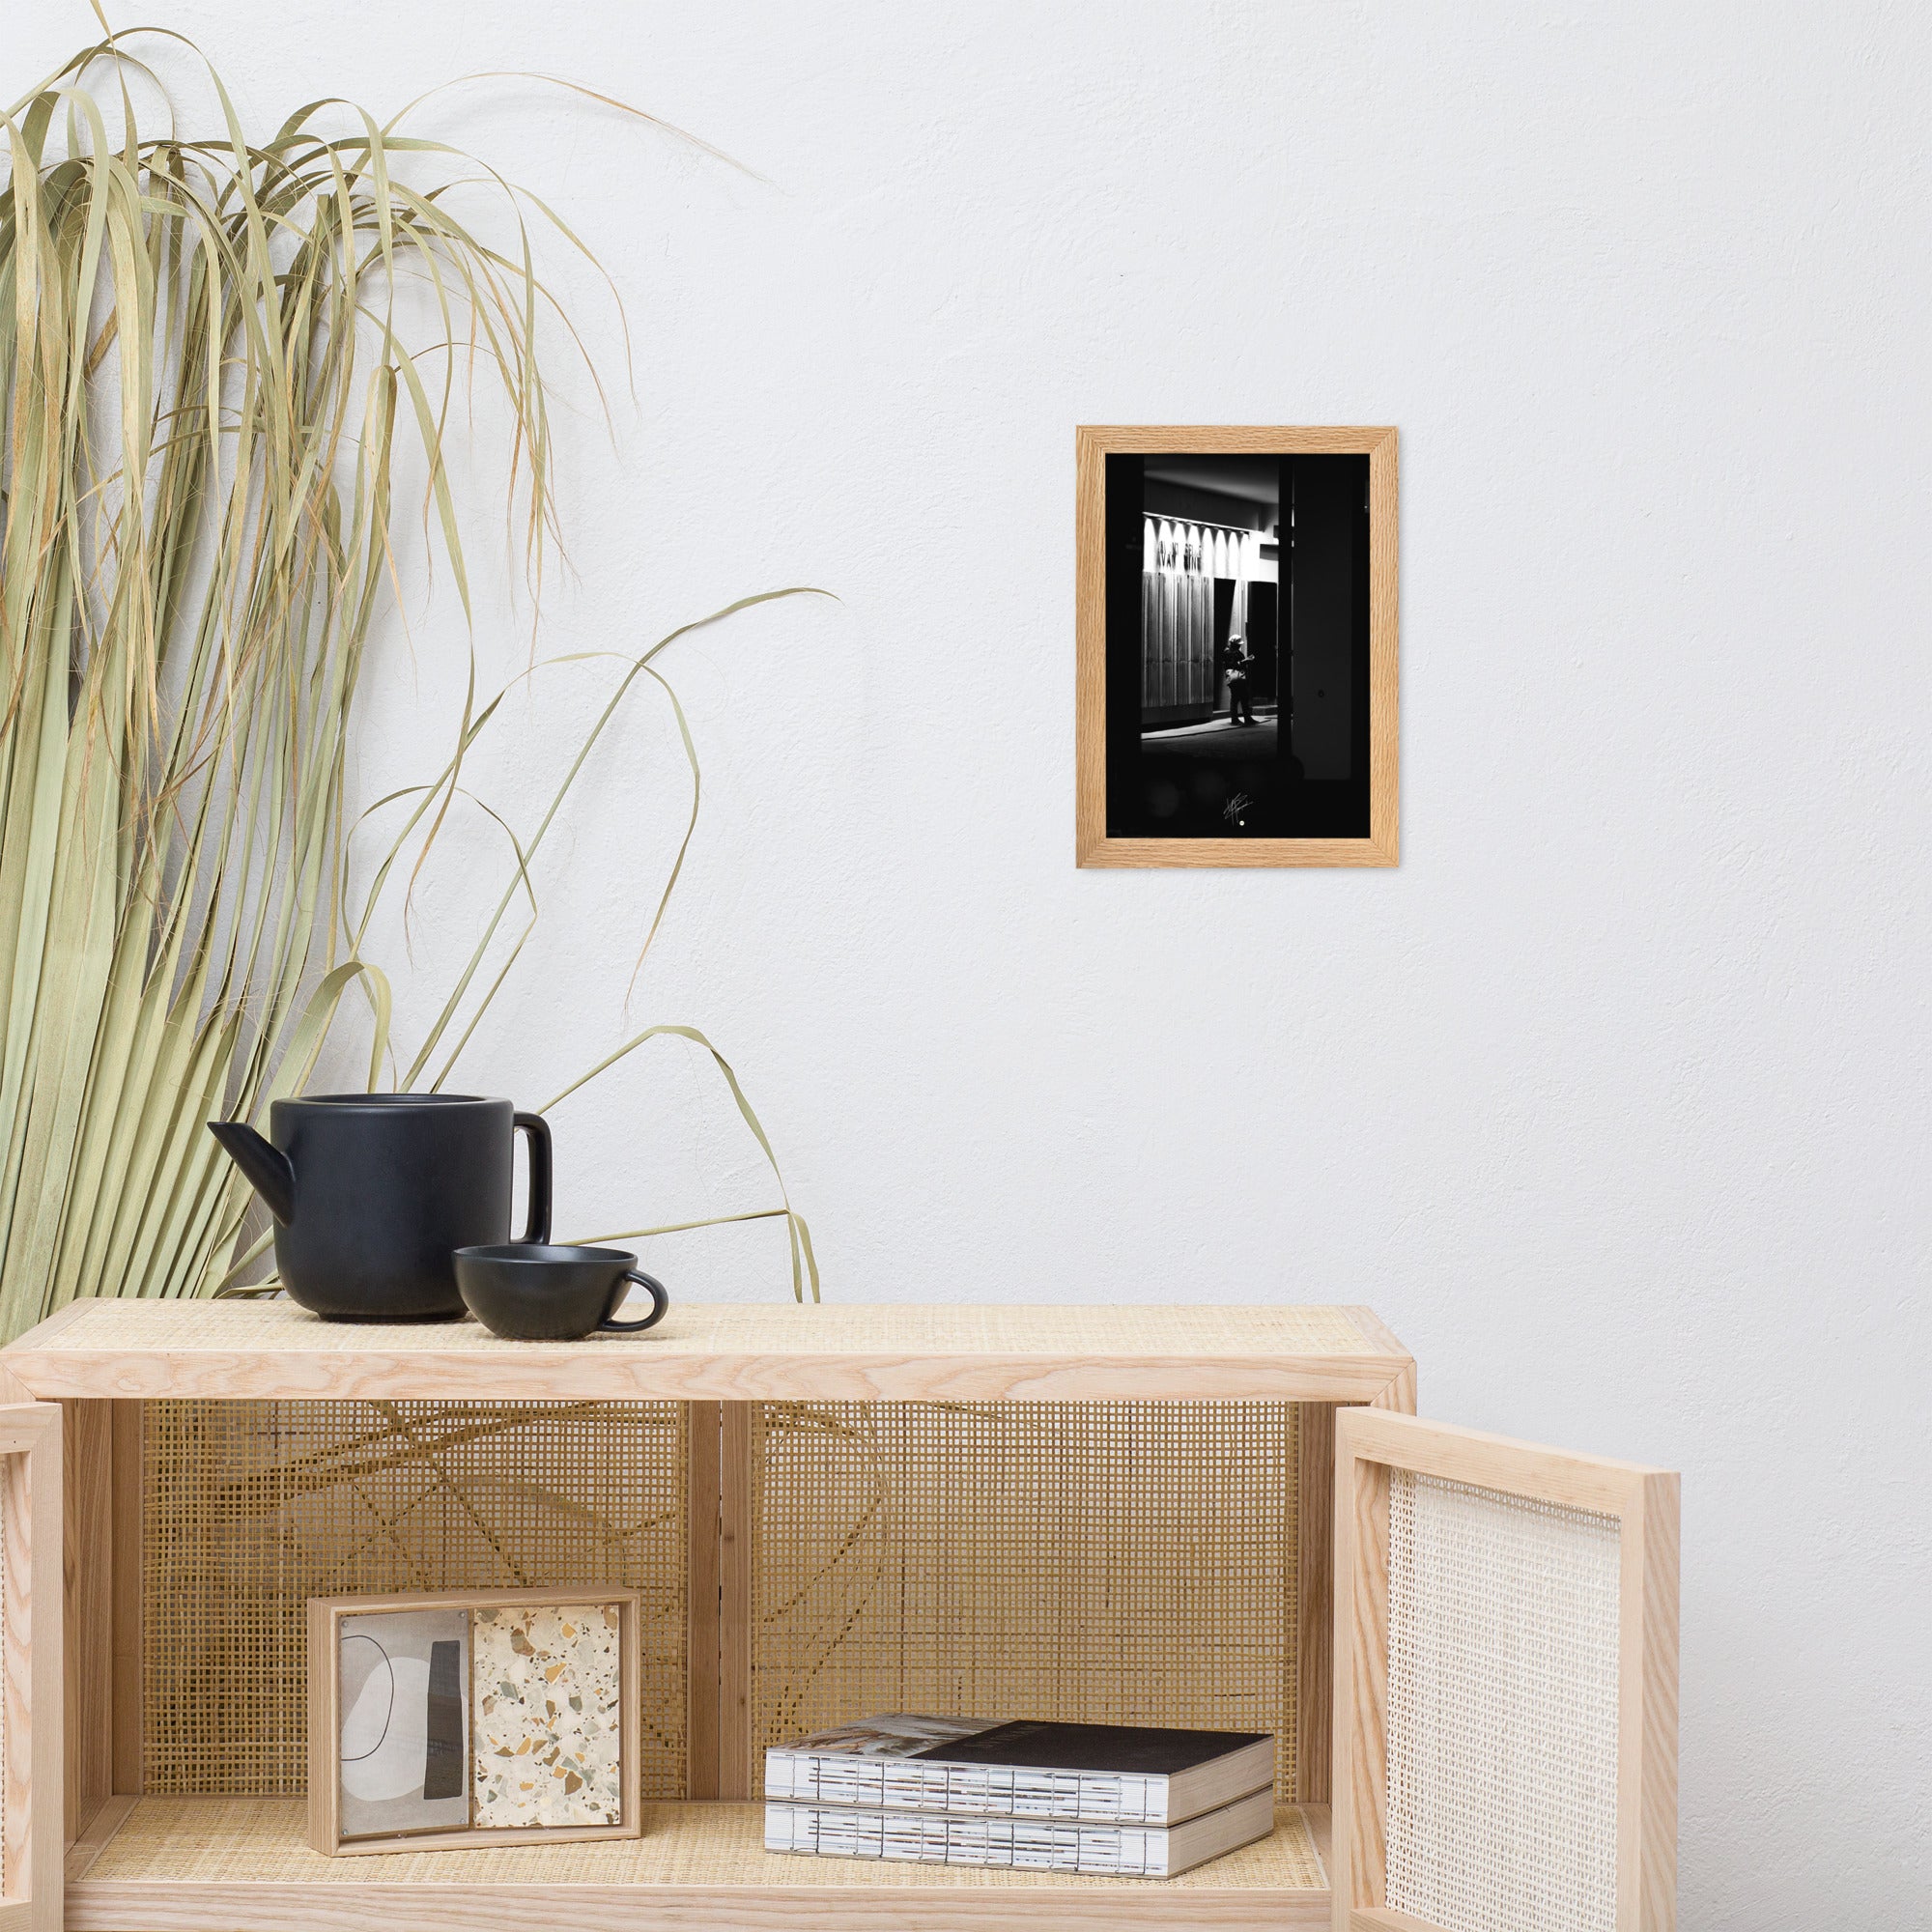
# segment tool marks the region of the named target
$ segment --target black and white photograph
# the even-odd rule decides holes
[[[1375,678],[1372,455],[1368,449],[1107,449],[1101,473],[1104,542],[1099,651],[1104,677],[1104,748],[1098,763],[1098,811],[1109,863],[1378,863],[1369,849],[1352,858],[1333,841],[1378,842],[1375,802],[1378,703],[1393,706],[1393,677]],[[1322,841],[1306,862],[1286,841]],[[1199,857],[1176,853],[1169,841],[1200,841]],[[1224,847],[1245,841],[1258,851],[1225,858]],[[1082,677],[1082,710],[1094,708],[1089,678]]]

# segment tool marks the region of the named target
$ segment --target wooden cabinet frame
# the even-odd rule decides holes
[[[750,1801],[754,1787],[751,1704],[752,1534],[753,1433],[751,1405],[744,1403],[692,1403],[688,1414],[689,1462],[687,1514],[688,1690],[686,1790],[692,1800]]]
[[[63,1766],[62,1527],[62,1413],[53,1404],[28,1403],[0,1406],[0,1932],[57,1932],[62,1922]]]
[[[487,1932],[567,1915],[575,1932],[630,1932],[646,1919],[715,1932],[977,1932],[1022,1924],[1268,1932],[1334,1924],[1346,1932],[1426,1932],[1380,1903],[1378,1630],[1385,1639],[1388,1471],[1397,1466],[1617,1513],[1623,1525],[1625,1683],[1644,1686],[1623,1738],[1628,1882],[1617,1932],[1670,1932],[1674,1853],[1676,1479],[1414,1422],[1415,1364],[1370,1311],[736,1307],[676,1310],[650,1344],[570,1348],[491,1343],[470,1333],[323,1328],[283,1304],[76,1303],[0,1354],[0,1388],[43,1399],[0,1412],[0,1481],[7,1485],[9,1627],[7,1715],[41,1713],[26,1761],[6,1760],[8,1842],[21,1833],[26,1891],[0,1902],[0,1932],[51,1932],[62,1922],[60,1844],[67,1840],[65,1922],[71,1932],[358,1932],[387,1916]],[[1289,1401],[1300,1404],[1298,1803],[1334,1889],[1216,1883],[1212,1865],[1180,1881],[913,1882],[895,1865],[817,1883],[756,1851],[702,1872],[673,1861],[645,1873],[611,1862],[745,1801],[752,1790],[750,1522],[755,1402]],[[196,1807],[212,1821],[228,1800],[141,1800],[141,1403],[161,1400],[673,1400],[688,1403],[689,1804],[645,1806],[643,1839],[579,1847],[591,1862],[563,1878],[526,1871],[514,1851],[430,1855],[483,1862],[390,1879],[378,1859],[314,1860],[338,1877],[306,1871],[272,1832],[193,1877],[129,1872],[109,1854],[156,1804]],[[67,1646],[64,1665],[58,1567],[31,1567],[35,1531],[64,1520]],[[1311,1342],[1314,1316],[1342,1316],[1351,1342]]]
[[[1337,1618],[1333,1889],[1335,1932],[1439,1932],[1439,1928],[1385,1905],[1391,1473],[1402,1470],[1614,1518],[1619,1525],[1618,1644],[1617,1932],[1673,1932],[1675,1914],[1679,1479],[1673,1472],[1538,1447],[1408,1416],[1349,1409],[1338,1420],[1335,1474]]]

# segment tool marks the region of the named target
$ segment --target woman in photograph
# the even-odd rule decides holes
[[[1223,647],[1222,658],[1229,690],[1231,724],[1253,724],[1254,719],[1248,689],[1249,669],[1254,660],[1247,650],[1244,638],[1231,638]]]

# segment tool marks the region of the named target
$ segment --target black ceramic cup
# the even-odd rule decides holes
[[[636,1255],[609,1248],[523,1243],[505,1243],[458,1248],[451,1257],[457,1285],[466,1308],[488,1329],[506,1340],[575,1341],[595,1332],[637,1333],[655,1325],[667,1312],[669,1297],[662,1283],[638,1269]],[[644,1287],[653,1298],[652,1312],[639,1321],[620,1321],[612,1319],[630,1282]]]

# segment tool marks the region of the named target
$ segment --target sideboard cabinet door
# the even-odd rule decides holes
[[[1345,1407],[1337,1414],[1333,1831],[1335,1932],[1672,1932],[1675,1920],[1679,1482],[1671,1472],[1546,1449],[1382,1410]]]
[[[62,1924],[63,1803],[63,1667],[62,1651],[63,1547],[61,1409],[55,1403],[0,1405],[0,1932],[58,1932]]]

